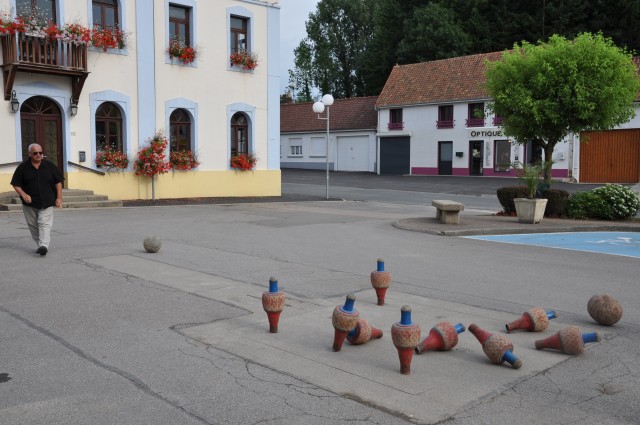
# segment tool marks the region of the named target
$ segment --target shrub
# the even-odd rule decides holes
[[[607,185],[594,189],[588,192],[583,192],[575,194],[569,199],[567,207],[567,215],[571,218],[589,218],[609,220],[628,219],[632,217],[637,213],[640,206],[640,196],[630,188],[615,184],[607,184]]]
[[[545,217],[562,217],[566,215],[567,204],[570,196],[569,192],[559,189],[546,189],[541,192],[541,197],[548,200],[545,212]]]
[[[516,198],[527,198],[528,190],[526,186],[514,186],[512,187],[503,187],[497,189],[497,195],[498,199],[502,206],[504,211],[508,213],[516,212],[515,205],[513,200]]]

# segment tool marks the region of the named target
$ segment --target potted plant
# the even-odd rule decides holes
[[[520,181],[527,187],[527,198],[515,198],[514,201],[518,222],[535,224],[540,222],[543,218],[546,206],[548,200],[543,198],[535,198],[540,187],[544,185],[543,175],[547,165],[541,163],[530,166],[517,162],[512,165],[515,170]]]

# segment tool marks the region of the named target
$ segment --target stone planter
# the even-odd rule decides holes
[[[519,198],[515,198],[514,202],[517,214],[518,222],[534,224],[539,223],[543,219],[548,199],[537,199]]]

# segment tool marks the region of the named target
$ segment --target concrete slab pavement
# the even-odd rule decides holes
[[[476,338],[467,331],[459,336],[459,345],[449,352],[432,352],[414,356],[411,376],[400,375],[397,352],[390,339],[390,326],[399,320],[400,306],[411,304],[414,321],[422,326],[422,338],[427,337],[430,327],[443,320],[467,325],[474,323],[492,333],[504,333],[504,324],[514,319],[513,315],[419,296],[397,293],[390,287],[385,306],[376,306],[377,299],[373,289],[358,291],[356,305],[360,315],[385,333],[382,339],[360,346],[345,343],[341,352],[332,352],[333,331],[331,317],[334,306],[344,304],[344,297],[307,300],[289,294],[285,309],[281,315],[278,334],[269,334],[267,317],[262,308],[260,295],[267,288],[197,272],[183,268],[157,263],[152,256],[144,257],[121,255],[109,257],[86,259],[88,263],[121,273],[146,279],[177,289],[245,309],[247,314],[227,320],[180,329],[180,333],[200,342],[340,394],[348,396],[419,423],[434,423],[444,420],[474,401],[498,394],[519,381],[548,369],[568,359],[562,354],[535,350],[533,342],[561,329],[565,324],[561,319],[555,319],[545,334],[518,332],[507,335],[515,344],[515,353],[525,365],[516,371],[506,364],[498,366],[490,363]],[[286,291],[286,284],[279,289]]]

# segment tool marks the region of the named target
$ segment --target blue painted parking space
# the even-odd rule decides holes
[[[550,233],[528,234],[501,235],[481,236],[470,236],[465,238],[506,243],[539,246],[552,248],[592,252],[640,258],[640,233],[636,232],[578,232],[574,233]]]

